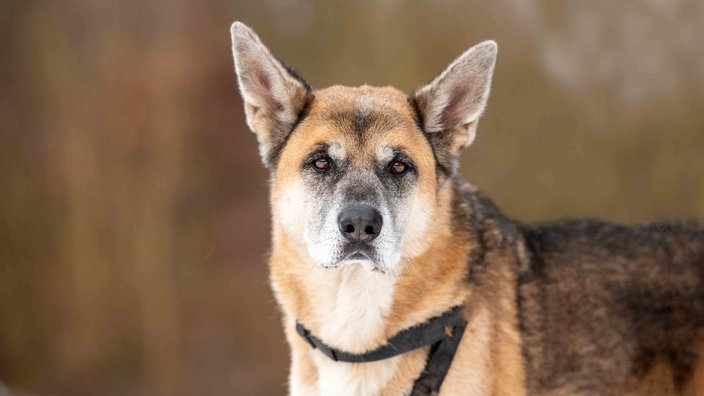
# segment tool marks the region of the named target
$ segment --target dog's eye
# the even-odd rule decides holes
[[[408,168],[408,166],[404,163],[400,161],[393,161],[390,167],[390,171],[391,173],[396,175],[400,175],[406,172]]]
[[[331,160],[327,158],[319,158],[313,161],[313,165],[316,169],[321,170],[326,170],[330,168],[331,164]]]

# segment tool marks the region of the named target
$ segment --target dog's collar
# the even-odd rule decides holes
[[[432,345],[422,374],[415,382],[411,395],[421,395],[430,394],[438,391],[453,359],[467,323],[460,315],[463,307],[462,305],[453,308],[438,316],[418,325],[402,330],[388,340],[386,344],[364,354],[355,354],[339,350],[331,347],[315,336],[298,321],[296,327],[298,334],[308,342],[312,348],[317,349],[334,361],[357,363],[370,362],[387,359],[424,346]]]

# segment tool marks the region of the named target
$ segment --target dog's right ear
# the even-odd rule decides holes
[[[429,83],[419,88],[411,95],[410,99],[420,119],[425,134],[434,150],[438,164],[448,175],[454,174],[457,169],[461,149],[471,144],[475,137],[478,121],[486,105],[488,97],[497,54],[497,44],[493,41],[486,41],[472,47],[454,61],[441,73]]]
[[[289,69],[272,55],[252,29],[240,22],[234,22],[231,27],[232,51],[241,94],[244,101],[247,123],[251,130],[256,133],[259,144],[259,151],[265,165],[273,170],[278,153],[284,144],[288,135],[292,130],[312,98],[312,91],[308,84],[293,71]]]

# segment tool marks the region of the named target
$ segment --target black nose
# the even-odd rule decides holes
[[[359,241],[370,242],[378,236],[382,227],[382,218],[379,212],[375,209],[369,206],[363,205],[352,205],[342,210],[338,217],[340,231],[344,237],[351,241]]]

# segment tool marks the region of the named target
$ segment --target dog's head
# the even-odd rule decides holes
[[[409,96],[393,88],[351,87],[336,86],[315,91],[294,72],[275,58],[251,29],[237,21],[231,28],[234,61],[249,127],[256,133],[263,162],[272,173],[272,210],[276,232],[281,232],[319,265],[330,268],[357,262],[372,270],[393,271],[402,257],[414,258],[426,250],[428,235],[440,210],[437,203],[440,186],[456,172],[460,151],[474,140],[478,120],[486,104],[497,51],[496,44],[491,41],[481,43],[465,52],[428,84],[421,87]]]

